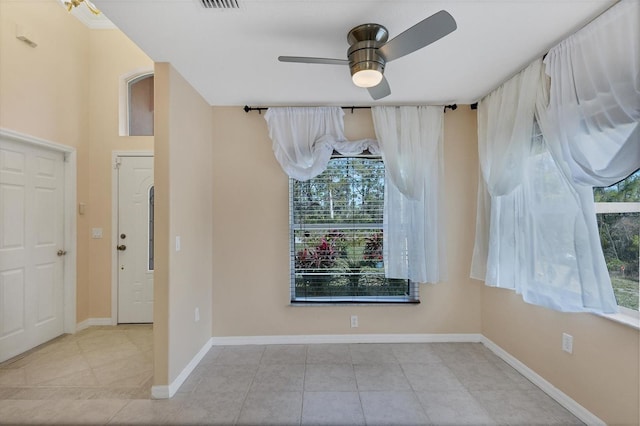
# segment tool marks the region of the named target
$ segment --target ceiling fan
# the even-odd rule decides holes
[[[421,21],[389,41],[387,28],[379,24],[370,23],[357,26],[349,31],[347,39],[350,46],[347,52],[348,59],[339,59],[308,57],[278,56],[279,62],[289,62],[315,64],[346,65],[350,67],[353,83],[357,86],[367,88],[372,98],[376,100],[386,97],[391,93],[389,84],[383,75],[386,63],[416,51],[436,41],[454,31],[457,27],[455,20],[448,12],[442,10]]]

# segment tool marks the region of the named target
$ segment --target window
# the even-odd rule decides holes
[[[383,246],[384,164],[379,157],[363,155],[353,157],[333,156],[324,172],[315,178],[302,182],[290,178],[291,280],[291,301],[298,302],[417,302],[417,286],[408,280],[385,278],[382,254]]]
[[[154,74],[146,75],[133,79],[128,82],[128,98],[129,136],[153,136],[154,118]]]
[[[640,287],[639,271],[640,217],[640,169],[627,178],[611,186],[604,188],[594,188],[594,194],[598,225],[602,247],[618,305],[622,308],[622,314],[627,309],[637,312],[638,310]]]
[[[153,136],[154,128],[154,76],[153,69],[139,69],[120,76],[119,83],[119,136]]]

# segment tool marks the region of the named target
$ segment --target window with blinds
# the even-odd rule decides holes
[[[380,157],[363,155],[353,157],[333,156],[324,172],[317,177],[304,182],[290,179],[291,279],[291,302],[418,302],[417,286],[408,280],[385,278],[383,255],[384,165]]]

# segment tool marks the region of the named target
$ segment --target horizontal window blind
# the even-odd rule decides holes
[[[418,301],[417,286],[405,279],[393,279],[385,278],[382,254],[383,248],[384,164],[379,157],[364,155],[353,157],[333,156],[323,174],[304,182],[290,179],[291,278],[291,301],[296,302],[414,302]]]

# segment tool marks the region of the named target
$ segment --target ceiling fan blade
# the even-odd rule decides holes
[[[454,19],[448,12],[441,10],[406,30],[379,48],[379,52],[383,55],[387,62],[394,60],[420,49],[436,41],[457,29],[457,25]]]
[[[326,58],[306,57],[284,56],[279,56],[278,59],[281,62],[307,63],[312,64],[318,64],[341,65],[349,65],[349,60]]]
[[[383,98],[391,94],[390,87],[387,80],[384,75],[382,80],[377,86],[371,87],[367,89],[370,95],[374,100],[378,100]]]

